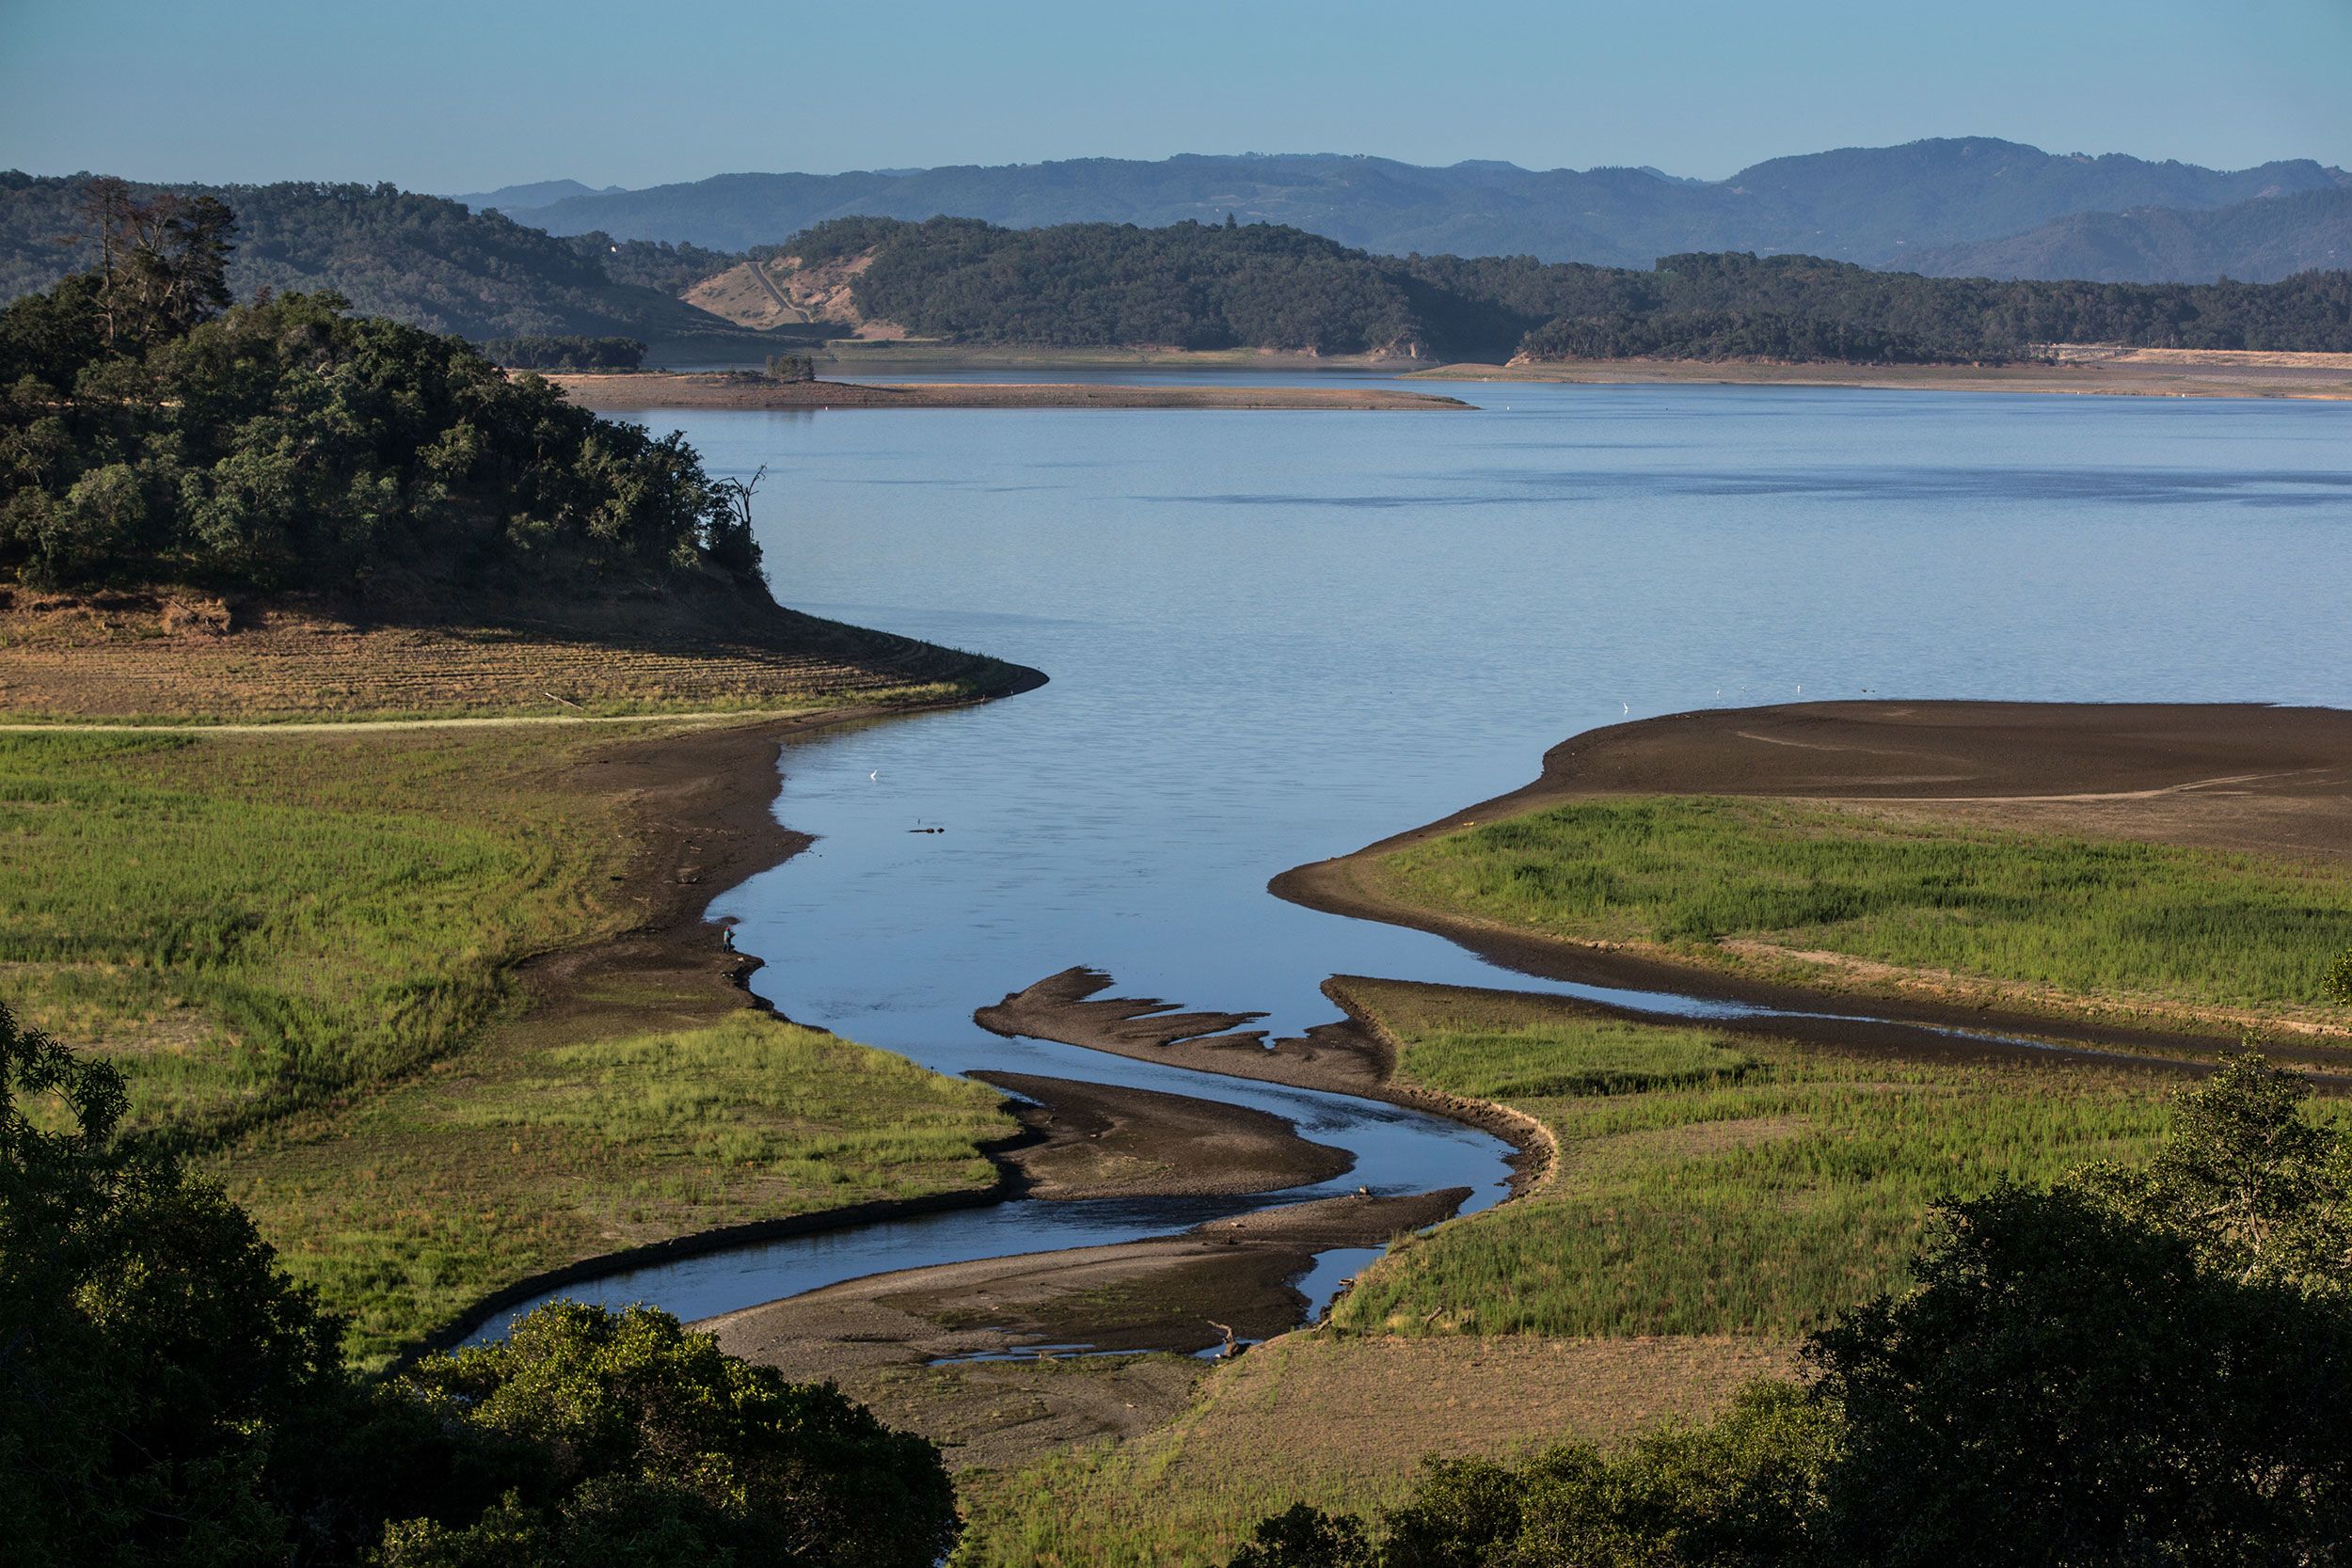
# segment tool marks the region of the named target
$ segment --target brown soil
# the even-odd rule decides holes
[[[2239,398],[2352,399],[2352,356],[2296,356],[2328,363],[2186,360],[2154,356],[2158,351],[2138,351],[2115,357],[2060,363],[1999,366],[1874,366],[1656,360],[1545,361],[1507,366],[1462,364],[1412,372],[1414,379],[1607,385],[1669,384],[1805,386],[2047,394]]]
[[[867,408],[1072,408],[1408,410],[1457,410],[1471,405],[1446,396],[1351,387],[1223,387],[1053,384],[776,382],[755,375],[723,372],[565,373],[549,376],[577,405],[603,411],[700,407],[835,410]]]
[[[890,1421],[946,1445],[950,1465],[1008,1468],[1082,1441],[1135,1437],[1179,1413],[1211,1362],[1167,1354],[1073,1357],[1068,1349],[1205,1351],[1285,1334],[1296,1322],[1304,1299],[1289,1286],[1323,1246],[1375,1244],[1449,1215],[1468,1193],[1458,1190],[1407,1198],[1327,1199],[1245,1215],[1166,1239],[946,1265],[872,1276],[709,1320],[695,1326],[716,1334],[723,1349],[801,1379],[830,1379]]]
[[[1492,1102],[1446,1094],[1392,1081],[1399,1051],[1368,1011],[1354,1005],[1348,976],[1333,977],[1322,990],[1348,1017],[1312,1029],[1304,1036],[1268,1040],[1264,1031],[1239,1028],[1263,1014],[1183,1012],[1159,1000],[1096,997],[1115,982],[1106,974],[1079,967],[1057,973],[976,1012],[975,1021],[995,1033],[1039,1038],[1214,1073],[1368,1098],[1443,1116],[1490,1132],[1513,1147],[1511,1189],[1515,1196],[1541,1176],[1555,1156],[1549,1134],[1534,1119]]]
[[[940,697],[954,684],[977,696],[1026,689],[1043,679],[1034,672],[791,611],[727,585],[688,585],[664,595],[405,607],[291,597],[230,602],[173,590],[64,595],[0,584],[0,713],[23,719],[358,720],[375,716],[547,715],[718,709],[788,710]]]
[[[1041,1141],[1007,1152],[1002,1158],[1019,1173],[1026,1197],[1055,1200],[1155,1194],[1243,1195],[1309,1185],[1344,1174],[1354,1163],[1348,1151],[1301,1138],[1288,1120],[1263,1112],[1175,1094],[1016,1073],[980,1070],[970,1076],[1034,1101],[1017,1112]]]
[[[1299,867],[1273,879],[1271,892],[1314,909],[1432,930],[1519,972],[1587,983],[1720,996],[1799,1009],[1840,1006],[1821,992],[1741,979],[1647,953],[1586,944],[1412,908],[1394,901],[1365,873],[1377,858],[1439,834],[1582,798],[1646,794],[1704,794],[1884,804],[1884,810],[2021,830],[2101,835],[2334,860],[2352,853],[2352,712],[2236,705],[2082,705],[1933,702],[1812,704],[1682,714],[1590,731],[1553,748],[1536,783],[1340,858]],[[1715,1022],[1724,1030],[1948,1056],[2003,1048],[1951,1039],[1941,1028],[2209,1055],[2216,1037],[2203,1029],[2120,1025],[2033,1010],[2029,995],[1994,1001],[1896,993],[1872,997],[1869,1011],[1899,1022],[1857,1025],[1828,1018]]]
[[[1119,1351],[1216,1349],[1231,1337],[1248,1342],[1284,1333],[1295,1325],[1306,1300],[1288,1283],[1306,1271],[1319,1249],[1376,1245],[1450,1216],[1470,1191],[1454,1189],[1412,1196],[1328,1198],[1257,1211],[1165,1238],[933,1266],[868,1276],[714,1318],[701,1323],[731,1353],[784,1369],[795,1376],[831,1376],[849,1367],[993,1355],[1047,1346]]]

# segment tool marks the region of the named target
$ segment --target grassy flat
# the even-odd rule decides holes
[[[994,1091],[920,1069],[902,1058],[746,1010],[701,1028],[607,1037],[591,1028],[515,1024],[464,1053],[338,1113],[294,1118],[223,1155],[220,1164],[233,1194],[285,1255],[291,1269],[355,1316],[351,1350],[362,1359],[381,1355],[437,1327],[497,1288],[565,1262],[700,1230],[801,1215],[863,1202],[988,1189],[996,1174],[977,1146],[1015,1131]],[[660,998],[608,996],[618,1011]]]
[[[1365,1511],[1403,1497],[1424,1455],[1508,1454],[1568,1437],[1606,1443],[1677,1418],[1705,1418],[1746,1378],[1791,1369],[1799,1338],[1840,1308],[1896,1284],[1929,1202],[2009,1178],[2040,1179],[2086,1159],[2139,1157],[2153,1147],[2167,1120],[2164,1079],[2110,1069],[1914,1063],[1615,1020],[1545,997],[1346,977],[1332,991],[1396,1050],[1398,1084],[1503,1103],[1538,1120],[1559,1150],[1547,1174],[1520,1198],[1399,1242],[1342,1296],[1328,1326],[1271,1340],[1204,1381],[1188,1411],[1142,1436],[962,1481],[974,1523],[961,1560],[977,1564],[1221,1564],[1257,1519],[1296,1502]]]
[[[1526,1197],[1411,1239],[1369,1271],[1334,1314],[1343,1329],[1396,1335],[1754,1335],[1791,1340],[1851,1304],[1899,1284],[1901,1262],[1930,1203],[2009,1180],[2042,1180],[2088,1159],[2137,1159],[2152,1148],[2166,1124],[2165,1082],[2147,1074],[2090,1067],[1915,1062],[1617,1021],[1539,997],[1348,978],[1338,987],[1352,1006],[1397,1041],[1400,1079],[1448,1093],[1498,1100],[1538,1119],[1559,1144],[1556,1168]]]
[[[959,1478],[970,1525],[954,1561],[961,1568],[1200,1568],[1224,1563],[1259,1518],[1300,1501],[1333,1509],[1370,1509],[1404,1499],[1425,1456],[1509,1455],[1575,1433],[1599,1442],[1628,1436],[1671,1419],[1706,1418],[1746,1379],[1788,1370],[1785,1350],[1759,1342],[1715,1339],[1577,1340],[1409,1339],[1295,1333],[1269,1342],[1210,1374],[1181,1416],[1134,1439],[1058,1454],[1015,1471]]]
[[[699,912],[733,858],[748,869],[786,850],[767,816],[773,741],[755,729],[649,724],[157,735],[0,734],[0,981],[21,1017],[112,1058],[130,1077],[135,1123],[208,1160],[295,1272],[357,1318],[354,1353],[378,1356],[497,1287],[555,1265],[664,1237],[865,1201],[987,1188],[994,1175],[977,1146],[1015,1131],[995,1092],[750,1010]]]
[[[1374,862],[1366,874],[1398,902],[1575,942],[1657,949],[1662,956],[1795,984],[1867,990],[1913,984],[2024,995],[2060,1011],[2113,1007],[2172,1012],[2228,1029],[2265,1020],[2330,1023],[2319,985],[2329,960],[2352,945],[2352,865],[2308,858],[2002,829],[1944,818],[1906,804],[1650,796],[1594,798],[1428,839]]]

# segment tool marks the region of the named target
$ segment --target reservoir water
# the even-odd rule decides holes
[[[972,1009],[1074,963],[1108,971],[1120,994],[1267,1014],[1287,1034],[1337,1016],[1317,987],[1330,974],[1524,986],[1437,937],[1306,911],[1265,894],[1266,879],[1527,782],[1552,743],[1600,723],[1692,708],[1858,696],[2352,703],[2352,404],[1740,388],[1598,388],[1403,383],[1482,404],[1476,412],[935,411],[648,413],[657,429],[682,428],[718,473],[768,469],[756,515],[775,594],[797,608],[1033,664],[1053,683],[1011,701],[811,735],[787,748],[777,815],[818,845],[719,900],[741,949],[767,960],[753,984],[786,1014],[955,1073],[984,1066],[1159,1087],[1266,1107],[1358,1154],[1338,1190],[1474,1186],[1476,1206],[1500,1196],[1502,1146],[1481,1132],[1359,1101],[1244,1083],[979,1031]],[[1010,1204],[718,1253],[565,1290],[592,1300],[654,1300],[690,1319],[882,1269],[1167,1232],[1234,1205],[1188,1200],[1136,1204]],[[1302,1286],[1318,1299],[1353,1257]]]

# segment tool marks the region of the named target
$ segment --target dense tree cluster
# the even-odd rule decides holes
[[[1469,1459],[1432,1465],[1410,1498],[1373,1525],[1302,1506],[1263,1521],[1233,1568],[1800,1568],[1852,1563],[1908,1568],[1961,1563],[2015,1568],[2343,1563],[2352,1536],[2352,1133],[2303,1114],[2308,1084],[2247,1053],[2181,1097],[2171,1138],[2151,1167],[2092,1166],[2047,1190],[2012,1186],[1936,1212],[1907,1291],[1856,1307],[1809,1343],[1814,1383],[1754,1385],[1711,1426],[1659,1432],[1613,1453],[1569,1444],[1518,1465]]]
[[[1953,345],[1932,348],[1915,338],[1824,317],[1767,311],[1697,311],[1557,318],[1525,336],[1519,351],[1533,359],[1600,359],[1636,357],[1710,360],[1749,359],[1786,362],[1831,361],[1888,364],[1949,362],[1956,355]],[[1977,357],[2006,358],[2006,349],[1987,351]]]
[[[561,240],[492,211],[475,213],[455,201],[379,185],[283,182],[264,185],[122,187],[135,198],[212,199],[235,211],[243,239],[227,277],[236,299],[254,300],[267,293],[332,291],[361,312],[473,339],[534,334],[623,335],[643,339],[725,330],[724,325],[673,296],[732,261],[696,271],[712,253],[637,243],[615,250],[600,236]],[[41,292],[102,260],[83,213],[88,177],[52,178],[0,171],[0,299]]]
[[[569,237],[564,242],[600,269],[613,283],[645,287],[675,296],[741,261],[742,256],[692,245],[642,240],[617,240],[599,230]]]
[[[932,1444],[888,1429],[829,1385],[798,1385],[729,1356],[662,1312],[554,1305],[524,1318],[505,1343],[429,1358],[405,1376],[367,1380],[342,1365],[339,1324],[285,1276],[242,1211],[171,1156],[119,1136],[125,1100],[119,1073],[20,1024],[0,1006],[0,1505],[8,1561],[23,1568],[378,1564],[385,1568],[603,1568],[661,1563],[796,1563],[817,1568],[929,1568],[953,1540],[953,1491]]]
[[[1338,352],[1381,351],[1454,358],[1665,356],[1966,363],[2026,357],[2046,342],[2098,342],[2183,348],[2352,350],[2352,272],[2307,273],[2275,284],[2147,285],[1987,281],[1882,272],[1806,256],[1668,255],[1648,271],[1538,262],[1530,258],[1375,257],[1289,228],[1184,223],[1155,230],[1104,223],[1009,230],[965,219],[844,218],[821,225],[782,248],[813,263],[872,251],[875,259],[851,285],[859,309],[923,334],[974,341],[1072,346],[1147,343],[1191,348],[1256,347]]]
[[[229,216],[215,202],[168,195],[102,213],[101,265],[0,310],[0,571],[63,587],[118,580],[184,581],[216,588],[361,590],[385,575],[497,585],[575,576],[639,583],[706,567],[743,576],[756,570],[756,549],[731,487],[709,478],[684,439],[596,418],[532,375],[512,379],[462,341],[350,313],[333,294],[286,294],[220,311]]]
[[[938,218],[918,225],[853,217],[820,226],[786,247],[812,263],[876,247],[876,261],[854,282],[855,303],[867,315],[902,323],[918,334],[974,341],[1084,346],[1151,344],[1197,349],[1253,346],[1359,353],[1406,342],[1422,332],[1406,281],[1390,267],[1330,241],[1282,227],[1184,224],[1153,230],[1100,223],[1006,230],[974,220]]]
[[[497,364],[514,369],[578,371],[634,371],[642,366],[647,346],[638,340],[622,337],[588,337],[577,335],[525,335],[487,340],[480,345],[483,355]]]

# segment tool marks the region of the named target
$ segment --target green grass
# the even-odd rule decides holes
[[[571,757],[586,741],[577,735],[415,732],[393,737],[194,737],[183,736],[0,735],[0,972],[15,1008],[63,1037],[106,1051],[131,1078],[135,1123],[211,1141],[405,1072],[452,1049],[511,1007],[510,964],[532,952],[616,929],[624,914],[598,902],[624,858],[601,807],[531,777]]]
[[[995,1092],[755,1013],[702,969],[570,973],[546,1006],[526,1011],[515,962],[622,931],[643,915],[613,889],[633,855],[620,800],[581,761],[636,728],[600,725],[310,735],[0,735],[0,995],[24,1020],[113,1060],[129,1077],[135,1127],[179,1142],[224,1180],[294,1272],[355,1319],[353,1353],[372,1361],[511,1280],[579,1259],[688,1232],[865,1201],[984,1188],[995,1176],[977,1145],[1015,1131]]]
[[[1926,1208],[1939,1198],[1979,1192],[2000,1180],[2044,1180],[2085,1160],[2146,1157],[2168,1123],[2162,1079],[2083,1068],[1902,1062],[1755,1040],[1724,1046],[1703,1029],[1628,1024],[1533,999],[1355,980],[1345,989],[1403,1043],[1400,1077],[1445,1092],[1502,1100],[1544,1122],[1561,1143],[1558,1172],[1530,1196],[1409,1240],[1367,1272],[1335,1315],[1345,1329],[1401,1334],[1596,1336],[1738,1334],[1794,1338],[1843,1308],[1898,1285]],[[1610,1092],[1628,1056],[1689,1067],[1634,1092]]]
[[[1405,902],[1576,940],[1659,944],[1702,961],[1772,970],[1787,978],[1846,978],[1800,960],[1738,955],[1721,944],[1734,938],[1956,974],[1993,984],[2055,989],[2074,998],[2278,1011],[2316,1006],[2326,964],[2352,944],[2352,875],[2337,866],[2214,850],[1994,831],[1861,809],[1708,798],[1636,798],[1580,802],[1448,835],[1393,854],[1373,867],[1380,885]]]
[[[977,1145],[1016,1131],[995,1090],[926,1071],[898,1057],[743,1009],[711,1025],[550,1045],[516,1030],[337,1117],[264,1140],[228,1162],[231,1188],[283,1249],[293,1272],[356,1314],[351,1350],[368,1360],[444,1323],[469,1303],[515,1279],[578,1259],[698,1229],[789,1216],[867,1201],[987,1188],[995,1173]]]

